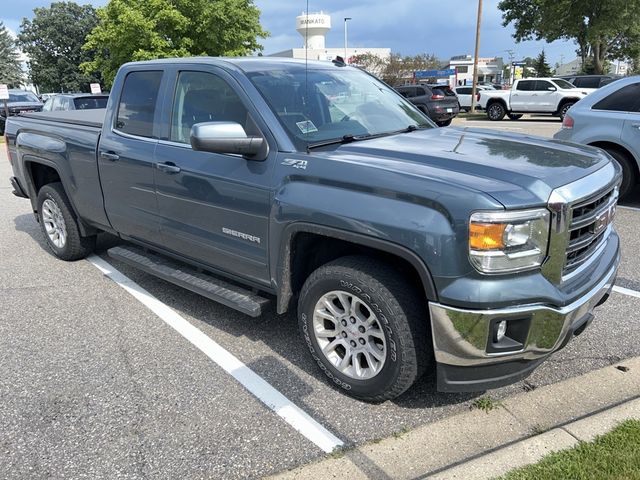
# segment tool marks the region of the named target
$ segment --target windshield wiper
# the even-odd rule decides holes
[[[378,134],[354,135],[348,134],[336,139],[332,139],[307,145],[307,151],[321,147],[333,145],[339,145],[359,141],[377,138],[399,134],[412,132],[419,129],[432,128],[428,125],[413,125],[413,124],[403,129],[394,131],[377,133]]]
[[[325,146],[349,143],[360,139],[368,138],[370,136],[364,136],[364,138],[361,138],[361,136],[355,136],[350,134],[348,135],[344,135],[340,138],[336,139],[332,139],[324,141],[313,143],[307,145],[307,151],[317,148]]]

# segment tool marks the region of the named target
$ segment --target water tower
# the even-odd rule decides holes
[[[296,29],[298,32],[305,40],[304,48],[313,49],[325,49],[325,36],[331,27],[331,17],[321,11],[320,13],[313,13],[307,14],[303,12],[300,16],[296,17]]]

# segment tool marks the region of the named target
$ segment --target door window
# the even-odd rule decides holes
[[[535,81],[533,80],[523,80],[518,82],[516,89],[519,91],[533,91],[535,87]]]
[[[551,82],[542,80],[538,80],[536,81],[535,90],[538,91],[549,91],[549,88],[556,88]]]
[[[574,81],[574,86],[581,88],[599,88],[600,84],[601,77],[577,77]]]
[[[125,79],[123,88],[119,103],[115,128],[119,131],[127,134],[144,137],[153,137],[153,123],[162,75],[162,71],[135,71],[128,74]]]
[[[190,137],[191,127],[198,123],[219,121],[239,123],[246,130],[247,125],[248,111],[237,94],[227,82],[216,75],[208,73],[184,71],[179,74],[173,105],[170,140],[182,143],[190,143]]]
[[[621,88],[598,102],[592,108],[596,110],[601,110],[627,112],[640,112],[640,83],[634,83]]]

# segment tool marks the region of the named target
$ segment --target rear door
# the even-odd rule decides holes
[[[533,96],[535,87],[535,80],[518,80],[515,86],[511,93],[510,102],[511,110],[518,112],[524,112],[529,111],[534,98]]]
[[[196,123],[222,121],[239,123],[250,134],[258,134],[254,121],[258,116],[251,104],[230,75],[219,68],[198,66],[191,69],[185,67],[172,73],[171,96],[167,98],[165,124],[171,124],[166,139],[160,141],[155,152],[156,170],[156,183],[161,234],[163,247],[181,255],[260,284],[269,284],[268,261],[268,231],[271,206],[271,176],[276,148],[272,148],[269,158],[264,161],[248,160],[238,155],[219,154],[192,150],[189,139],[191,127]]]
[[[625,104],[628,111],[628,115],[624,122],[622,134],[622,140],[625,145],[632,153],[635,157],[638,167],[640,167],[640,81],[626,86],[614,93],[617,97],[616,102],[621,108]]]
[[[120,95],[115,101],[113,122],[109,124],[105,123],[98,150],[98,163],[106,213],[113,228],[124,235],[150,243],[158,243],[159,228],[154,180],[154,154],[157,142],[158,115],[160,99],[166,76],[162,70],[135,69],[128,72],[120,84],[114,85],[114,91],[119,91]]]

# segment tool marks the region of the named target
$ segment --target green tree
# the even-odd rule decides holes
[[[587,64],[587,59],[592,58],[594,73],[604,73],[607,59],[628,58],[638,46],[640,42],[640,0],[501,0],[497,7],[503,12],[503,25],[513,24],[515,28],[514,38],[518,41],[534,39],[543,39],[550,42],[560,39],[576,41],[583,65]]]
[[[385,63],[382,73],[382,79],[388,84],[393,86],[408,80],[412,80],[414,76],[414,72],[418,70],[427,70],[438,69],[442,66],[442,62],[433,54],[420,54],[413,56],[403,56],[397,53],[392,53]]]
[[[544,52],[544,48],[535,60],[533,64],[533,68],[534,68],[538,77],[549,77],[553,74],[551,68],[547,62],[546,57],[545,50]]]
[[[111,0],[105,7],[98,10],[100,22],[87,38],[85,49],[94,52],[93,58],[82,66],[84,72],[101,72],[107,85],[111,84],[119,67],[125,62],[160,58],[207,55],[218,56],[233,56],[250,54],[263,48],[258,42],[258,38],[266,38],[268,34],[259,23],[260,11],[251,0]]]
[[[37,85],[40,91],[49,92],[89,91],[89,83],[100,81],[98,77],[84,74],[79,67],[81,63],[90,59],[82,49],[87,35],[97,24],[96,10],[90,5],[79,5],[73,2],[53,2],[50,7],[35,8],[33,20],[23,19],[18,40],[19,45],[29,58],[28,65],[32,82]]]
[[[17,87],[21,85],[24,79],[24,76],[15,42],[2,22],[0,22],[0,84],[6,84],[10,87]]]

